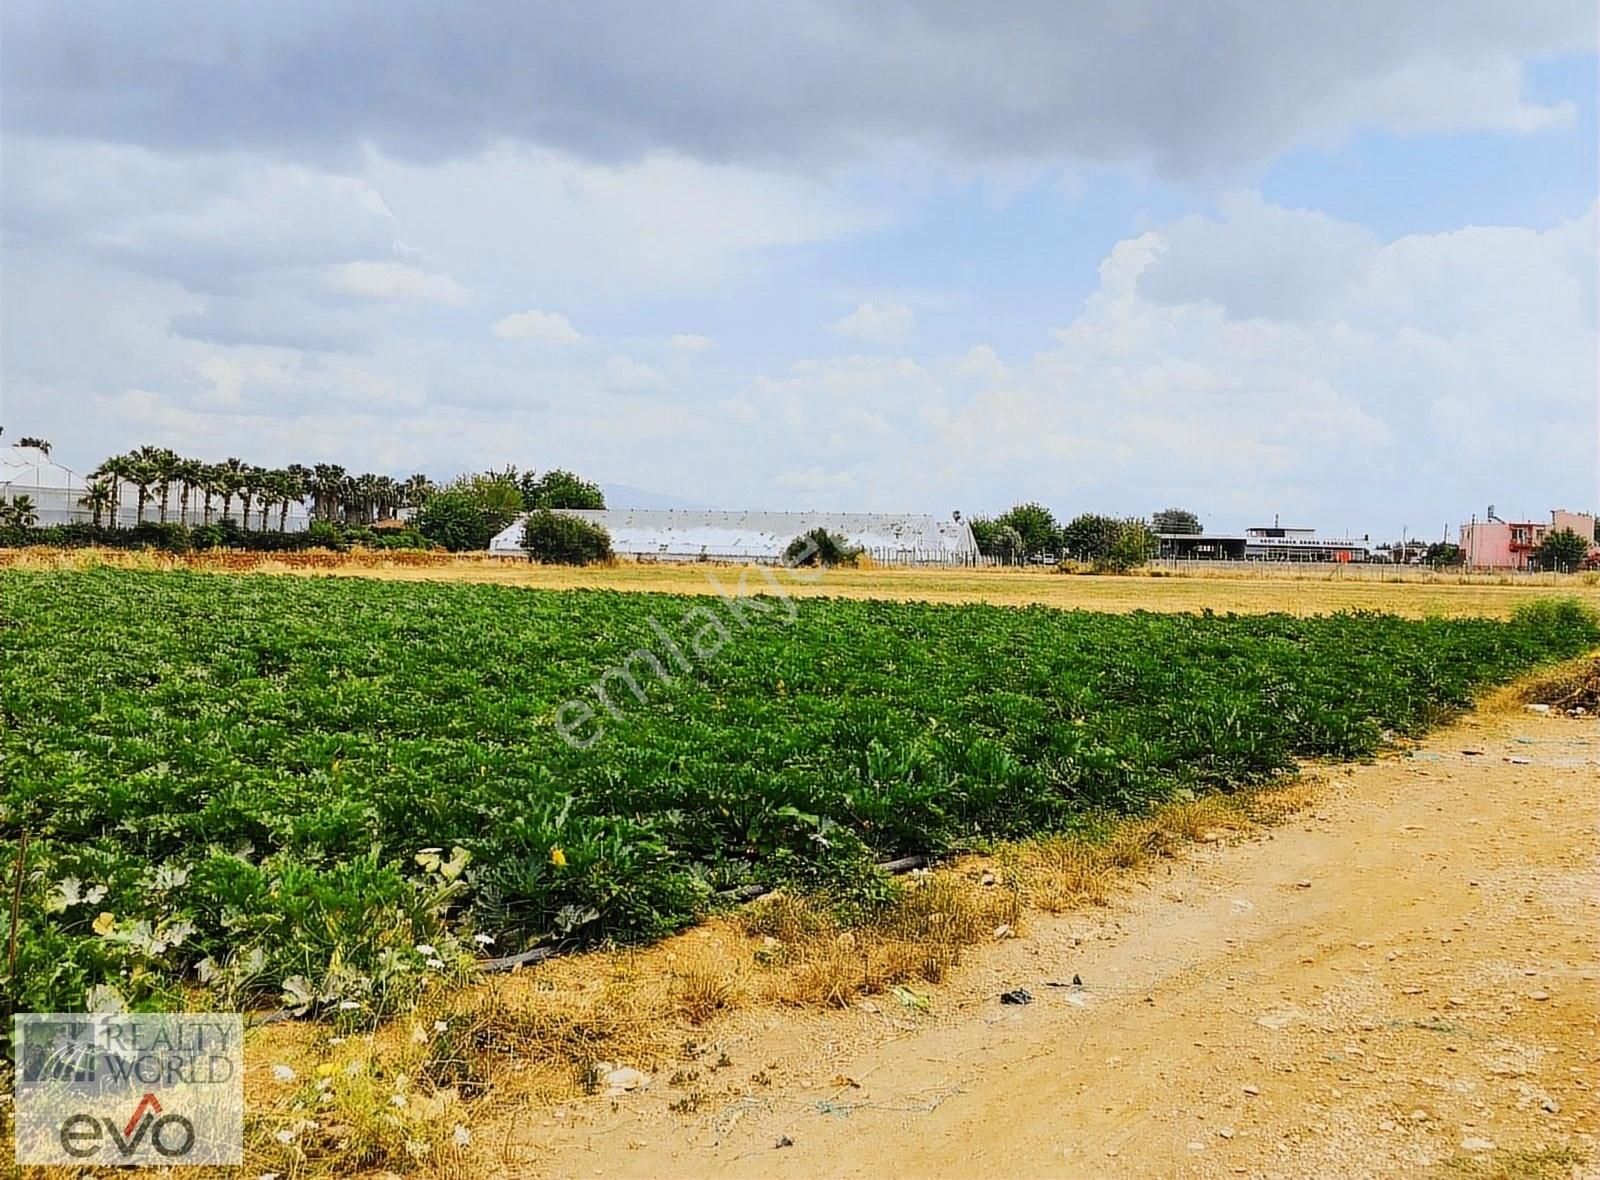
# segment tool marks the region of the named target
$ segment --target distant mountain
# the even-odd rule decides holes
[[[676,497],[637,488],[627,485],[601,484],[607,507],[618,509],[636,508],[641,509],[703,509],[709,506]]]

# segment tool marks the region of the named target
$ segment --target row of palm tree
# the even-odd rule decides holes
[[[243,528],[268,529],[275,513],[277,530],[286,531],[289,506],[310,501],[313,519],[365,525],[392,516],[400,507],[417,507],[434,486],[425,476],[415,475],[404,481],[370,473],[352,476],[336,465],[320,464],[310,467],[296,463],[277,470],[251,465],[232,457],[215,464],[184,457],[169,449],[144,446],[104,461],[93,472],[80,503],[99,525],[103,517],[116,526],[123,496],[130,490],[136,498],[136,520],[144,524],[148,508],[154,503],[161,523],[167,522],[175,499],[180,521],[191,517],[191,504],[198,499],[204,524],[212,523],[214,502],[220,502],[221,518],[231,517],[235,499],[239,502]]]

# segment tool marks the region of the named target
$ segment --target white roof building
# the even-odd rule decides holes
[[[52,460],[42,448],[0,444],[0,500],[9,501],[26,496],[31,502],[40,525],[61,524],[84,518],[78,502],[84,493],[87,481],[70,469]]]
[[[967,522],[919,514],[650,509],[612,510],[559,510],[605,528],[617,554],[643,560],[683,561],[702,560],[767,563],[780,562],[790,542],[818,527],[845,539],[880,564],[974,564],[979,551]],[[522,558],[523,516],[491,539],[490,554]]]

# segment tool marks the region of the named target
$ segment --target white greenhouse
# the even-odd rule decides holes
[[[85,479],[70,469],[50,459],[48,452],[40,448],[0,444],[0,501],[10,502],[24,497],[31,502],[40,526],[70,523],[87,517],[78,504],[86,488]]]
[[[931,515],[833,512],[773,512],[726,510],[620,509],[560,511],[603,527],[610,536],[613,549],[620,556],[643,560],[778,563],[792,540],[820,527],[862,549],[875,563],[889,565],[977,565],[978,550],[969,525],[961,519],[940,519]],[[490,541],[491,555],[523,558],[522,536],[524,518],[519,518]]]

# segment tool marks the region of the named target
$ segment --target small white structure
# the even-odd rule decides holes
[[[559,510],[606,529],[616,554],[641,560],[682,561],[706,560],[764,564],[781,562],[790,542],[820,527],[860,548],[877,564],[969,565],[978,563],[978,548],[966,521],[916,514],[649,509],[613,510]],[[520,517],[490,541],[491,555],[523,558],[522,535],[525,517]]]
[[[9,445],[0,447],[0,501],[10,502],[24,496],[32,503],[39,526],[63,524],[86,518],[87,514],[77,505],[86,488],[86,481],[72,470],[51,460],[48,453],[41,448]]]

